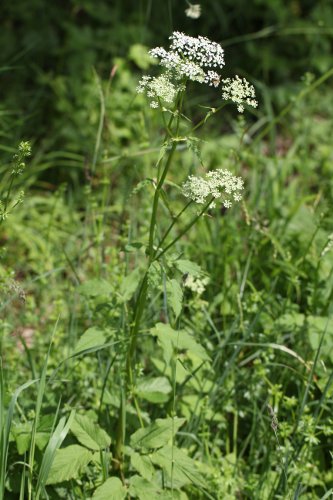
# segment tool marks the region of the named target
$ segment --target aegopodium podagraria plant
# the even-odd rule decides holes
[[[176,244],[207,211],[214,209],[219,201],[226,209],[242,199],[243,181],[221,165],[220,169],[209,171],[201,177],[192,175],[182,181],[181,193],[187,200],[177,215],[169,209],[170,219],[165,221],[165,211],[160,211],[161,202],[168,203],[164,187],[169,171],[173,169],[174,154],[179,143],[185,143],[198,153],[198,140],[193,136],[193,132],[205,124],[208,118],[226,105],[228,101],[235,103],[239,112],[243,112],[246,106],[257,107],[254,88],[244,78],[222,79],[221,72],[224,67],[224,49],[218,44],[201,35],[196,38],[175,31],[171,36],[169,48],[158,47],[151,50],[149,55],[158,59],[161,72],[155,76],[147,75],[142,77],[137,88],[137,93],[145,93],[153,110],[162,114],[165,136],[156,165],[156,174],[146,249],[146,262],[144,271],[135,296],[129,331],[129,338],[126,356],[126,375],[121,396],[115,458],[121,470],[123,459],[124,442],[126,431],[126,404],[130,401],[134,404],[141,426],[145,427],[136,390],[136,355],[138,339],[141,335],[142,323],[148,304],[151,283],[160,280],[159,276],[165,275],[161,288],[171,292],[169,322],[179,329],[184,281],[180,284],[170,276],[170,269],[166,263],[166,255]],[[189,88],[189,82],[195,82],[220,89],[221,103],[220,108],[211,108],[199,123],[189,126],[190,120],[184,116],[184,100]],[[191,214],[184,223],[185,212],[195,204],[201,205]],[[183,131],[187,125],[189,129],[188,134],[184,136]],[[176,410],[173,406],[172,414],[176,415]],[[197,281],[199,276],[193,276]]]

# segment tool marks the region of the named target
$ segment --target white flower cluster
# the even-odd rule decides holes
[[[224,79],[222,82],[222,98],[226,100],[230,100],[237,104],[237,109],[240,113],[244,113],[244,103],[255,108],[258,106],[258,102],[255,99],[255,89],[245,78],[241,79],[237,74],[236,77],[231,79],[231,78]]]
[[[174,85],[170,80],[167,75],[163,75],[156,77],[152,77],[147,75],[142,77],[136,89],[138,93],[142,93],[146,92],[147,96],[152,99],[150,106],[153,108],[157,108],[159,105],[159,99],[163,102],[171,104],[174,100],[176,95],[179,88]]]
[[[137,92],[146,92],[151,99],[151,107],[158,108],[160,101],[169,104],[173,103],[178,92],[184,89],[183,84],[178,83],[186,79],[218,87],[221,81],[221,75],[217,72],[224,67],[224,50],[218,43],[214,42],[203,36],[192,37],[176,30],[170,37],[170,45],[168,50],[162,47],[157,47],[149,51],[150,55],[158,59],[160,64],[166,71],[159,77],[144,76],[137,87]],[[258,103],[255,98],[255,89],[247,80],[236,75],[236,77],[222,80],[222,98],[237,103],[237,108],[240,113],[244,113],[244,105],[257,107]],[[190,5],[190,8],[198,8],[200,4]]]
[[[229,170],[219,169],[208,172],[204,177],[189,176],[188,180],[183,185],[183,195],[188,198],[199,204],[205,204],[209,202],[209,199],[221,199],[222,203],[225,208],[230,208],[233,201],[240,201],[242,198],[241,192],[243,189],[244,184],[242,179],[233,175]],[[209,206],[213,208],[216,204],[213,201]]]
[[[150,55],[160,60],[160,64],[168,70],[173,72],[176,78],[188,77],[188,79],[202,83],[208,83],[209,85],[218,86],[220,82],[220,76],[213,68],[218,68],[222,69],[224,65],[224,52],[222,48],[218,43],[210,41],[207,37],[200,36],[196,38],[177,31],[172,33],[169,51],[161,47],[156,47],[150,51]]]
[[[189,5],[189,9],[188,7],[185,11],[186,16],[193,19],[197,19],[200,17],[201,13],[201,5],[199,4],[194,4],[188,3]]]
[[[197,276],[194,276],[189,274],[186,278],[185,283],[184,283],[186,287],[190,289],[191,291],[200,295],[205,291],[206,286],[209,282],[209,278],[207,277],[202,278]]]

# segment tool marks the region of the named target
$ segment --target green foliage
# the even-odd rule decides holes
[[[4,5],[1,29],[4,95],[0,104],[2,144],[1,178],[0,329],[1,380],[0,389],[0,498],[64,498],[123,499],[224,499],[328,498],[333,490],[332,457],[333,337],[332,316],[333,280],[332,239],[332,112],[329,67],[330,63],[332,6],[276,2],[203,2],[201,19],[191,20],[183,14],[187,4],[143,2],[139,3],[77,1],[45,7],[39,0]],[[195,89],[185,101],[176,138],[165,138],[165,123],[178,114],[168,109],[158,118],[135,91],[140,71],[159,72],[147,52],[147,46],[164,45],[171,30],[171,12],[174,25],[190,34],[202,33],[218,40],[223,32],[228,71],[255,77],[260,103],[253,123],[223,109],[224,124],[217,113],[220,96],[213,96],[214,89]],[[187,177],[204,169],[230,168],[245,179],[244,203],[226,213],[222,208],[199,219],[192,205],[178,218],[184,206],[179,187]],[[159,196],[152,241],[150,241],[152,207],[160,175],[172,151],[172,164]],[[19,137],[31,137],[33,153],[25,169],[31,146]],[[201,124],[208,132],[201,137]]]

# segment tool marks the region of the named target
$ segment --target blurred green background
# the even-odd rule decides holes
[[[74,0],[50,2],[45,0],[15,1],[3,0],[0,7],[0,63],[1,87],[0,114],[1,148],[9,151],[22,137],[33,140],[43,152],[58,149],[91,155],[94,147],[99,109],[95,72],[101,80],[107,80],[113,66],[121,59],[126,62],[134,75],[146,69],[137,44],[149,47],[166,44],[172,30],[179,30],[194,36],[201,34],[221,43],[226,51],[225,77],[239,72],[260,86],[261,108],[271,106],[279,109],[286,103],[288,91],[294,87],[308,71],[318,76],[326,71],[331,63],[333,27],[333,1],[294,0],[254,0],[250,2],[243,0],[205,0],[201,2],[202,14],[196,21],[185,16],[186,0]]]

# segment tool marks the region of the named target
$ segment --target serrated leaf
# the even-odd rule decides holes
[[[166,285],[166,289],[168,302],[172,309],[174,313],[176,318],[180,315],[182,309],[183,291],[177,280],[173,279],[167,281]]]
[[[152,462],[157,465],[163,470],[164,474],[165,485],[170,487],[171,483],[173,484],[176,489],[192,483],[203,488],[205,487],[205,482],[196,465],[194,460],[184,453],[183,451],[176,447],[166,446],[153,453],[151,457]]]
[[[135,451],[131,451],[130,457],[132,466],[136,471],[140,473],[140,475],[149,481],[150,480],[151,480],[154,474],[155,470],[153,465],[149,456],[145,455],[141,455]]]
[[[100,279],[93,279],[85,282],[81,284],[78,288],[79,294],[89,297],[104,296],[113,293],[113,288],[106,280]]]
[[[107,448],[111,445],[111,439],[107,433],[98,424],[91,420],[88,416],[84,415],[76,415],[74,420],[71,426],[71,431],[75,436],[80,443],[90,449],[96,451]]]
[[[140,500],[147,500],[147,498],[153,498],[151,499],[161,498],[161,494],[163,494],[162,488],[148,480],[142,477],[135,475],[130,478],[129,488],[129,492],[131,496]]]
[[[135,292],[140,282],[142,274],[142,270],[139,268],[135,268],[129,275],[124,278],[121,284],[120,289],[121,301],[125,302],[131,299]]]
[[[75,348],[74,353],[75,354],[85,350],[104,345],[107,339],[106,332],[96,327],[91,327],[86,330],[82,335],[78,341]]]
[[[205,349],[198,343],[196,341],[192,335],[191,335],[184,330],[175,331],[170,325],[162,323],[157,323],[153,329],[151,329],[151,335],[158,337],[158,342],[162,349],[164,359],[167,365],[169,365],[174,355],[174,351],[189,351],[203,361],[209,361],[210,358]]]
[[[183,259],[179,259],[175,261],[174,260],[174,264],[179,270],[183,274],[189,274],[193,276],[198,276],[202,274],[202,272],[201,267],[197,264],[189,260]]]
[[[168,395],[171,392],[172,388],[169,381],[166,377],[157,377],[139,381],[141,382],[136,386],[136,394],[140,397],[149,401],[153,403],[160,403],[165,402],[169,399]]]
[[[130,443],[133,448],[137,447],[138,448],[154,449],[162,447],[171,440],[173,436],[184,423],[185,419],[176,417],[170,418],[172,417],[164,419],[158,419],[152,424],[135,432],[131,437]]]
[[[126,496],[126,489],[123,485],[119,478],[115,477],[110,477],[99,487],[95,491],[92,497],[93,500],[123,500]]]
[[[92,453],[84,447],[77,445],[71,445],[65,448],[57,450],[50,472],[47,479],[46,484],[57,484],[80,476],[92,458]]]

